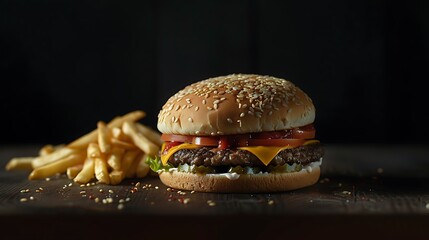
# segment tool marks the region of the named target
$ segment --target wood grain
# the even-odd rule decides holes
[[[228,216],[228,222],[238,218],[242,224],[247,216],[256,216],[261,219],[276,217],[290,224],[290,217],[301,219],[305,222],[316,219],[322,220],[319,224],[340,224],[345,229],[353,222],[362,219],[385,229],[389,224],[384,226],[386,217],[393,224],[405,224],[417,234],[420,230],[420,225],[429,221],[429,179],[427,173],[429,150],[421,146],[381,146],[377,148],[372,146],[340,146],[327,146],[320,181],[316,185],[295,191],[271,194],[229,194],[195,193],[167,189],[156,177],[148,177],[141,179],[127,179],[119,185],[114,186],[99,184],[84,186],[73,182],[64,175],[51,177],[50,181],[42,180],[27,181],[27,172],[12,172],[0,171],[0,219],[4,220],[11,216],[38,216],[46,214],[58,214],[71,217],[78,216],[95,218],[99,216],[139,216],[143,219],[149,217],[155,219],[164,216],[171,218],[187,217],[192,219],[209,217],[209,221]],[[38,147],[20,147],[0,148],[0,163],[4,166],[9,158],[29,154],[36,154]],[[158,219],[160,224],[172,225]],[[24,197],[27,201],[21,202]]]

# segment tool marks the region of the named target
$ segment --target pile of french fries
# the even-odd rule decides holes
[[[145,112],[141,111],[134,111],[122,116],[116,117],[107,124],[101,121],[97,122],[97,129],[66,145],[53,146],[49,145],[44,146],[39,152],[39,156],[35,157],[14,158],[10,160],[6,166],[6,170],[14,170],[23,169],[30,170],[29,179],[42,179],[47,178],[56,174],[66,173],[68,177],[78,183],[84,184],[96,179],[99,183],[117,185],[125,178],[140,177],[145,177],[149,171],[149,167],[145,161],[148,156],[153,157],[157,155],[161,147],[162,143],[159,133],[144,125],[137,122],[145,116]]]

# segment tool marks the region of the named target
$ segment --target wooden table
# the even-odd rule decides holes
[[[64,175],[51,177],[49,181],[44,180],[28,181],[26,172],[6,172],[3,167],[11,157],[35,155],[40,146],[0,146],[0,219],[2,232],[14,237],[72,238],[83,237],[95,238],[137,236],[201,238],[217,239],[229,236],[266,238],[307,237],[322,237],[356,239],[364,237],[398,237],[427,236],[429,229],[429,147],[424,145],[326,145],[326,153],[322,167],[322,175],[318,184],[310,187],[290,192],[267,194],[220,194],[183,192],[168,189],[155,177],[147,177],[143,179],[131,179],[118,186],[97,185],[81,186],[72,182]],[[138,184],[137,191],[131,191]]]

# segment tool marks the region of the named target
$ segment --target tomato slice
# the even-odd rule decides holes
[[[196,145],[209,146],[218,146],[219,144],[219,139],[216,137],[211,137],[195,136],[197,137],[193,137],[193,139],[192,143]]]
[[[286,139],[284,138],[291,139],[310,139],[315,138],[315,130],[314,125],[311,124],[298,128],[287,130],[278,131],[266,132],[256,133],[252,134],[252,138],[257,139]]]
[[[261,146],[289,146],[294,147],[302,145],[306,139],[311,139],[315,138],[315,127],[310,123],[309,125],[298,128],[288,130],[256,133],[248,134],[231,135],[218,137],[219,136],[193,136],[170,134],[162,134],[161,139],[166,142],[173,143],[191,143],[196,145],[217,147],[221,149],[225,149],[230,147]]]
[[[181,142],[192,143],[193,141],[193,136],[180,135],[170,134],[162,134],[161,137],[162,140],[168,142]]]
[[[169,152],[167,151],[171,148],[179,145],[183,143],[179,142],[165,142],[162,149],[162,153],[164,153]]]
[[[311,127],[307,127],[307,126],[302,128],[298,128],[293,130],[290,137],[292,138],[299,139],[311,139],[315,138],[315,129],[312,124]]]
[[[248,146],[286,146],[295,147],[303,145],[305,141],[304,139],[249,139],[248,142]]]

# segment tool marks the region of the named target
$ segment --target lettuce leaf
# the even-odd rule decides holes
[[[145,161],[149,166],[152,171],[157,172],[162,170],[167,171],[171,168],[174,167],[169,163],[168,163],[165,165],[162,164],[161,159],[157,156],[154,157],[156,158],[151,157],[147,157]]]

